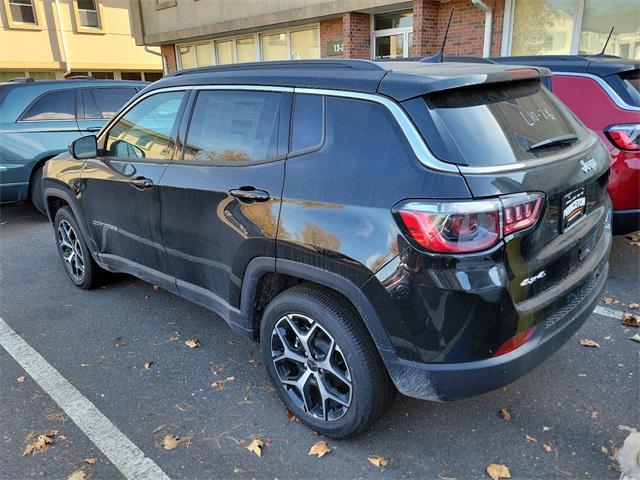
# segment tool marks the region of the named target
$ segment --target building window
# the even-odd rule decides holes
[[[293,60],[320,58],[319,49],[319,29],[308,29],[306,30],[294,31],[290,33],[290,57]]]
[[[232,41],[224,41],[216,42],[216,56],[218,64],[228,64],[233,63],[233,46]]]
[[[373,47],[373,56],[376,58],[392,58],[411,57],[413,48],[413,13],[409,11],[394,12],[376,15],[374,16]]]
[[[276,34],[263,35],[261,38],[261,44],[262,58],[264,61],[287,60],[289,57],[287,46],[287,42],[286,33],[278,33]]]
[[[252,62],[256,61],[256,57],[255,46],[253,37],[249,37],[245,38],[240,38],[235,40],[236,46],[236,60],[238,63],[245,62]]]
[[[178,55],[180,62],[181,69],[185,69],[205,66],[213,64],[212,47],[210,42],[191,45],[184,45],[178,46]]]
[[[625,58],[640,59],[640,11],[637,0],[621,0],[614,2],[603,2],[599,0],[507,0],[506,26],[510,26],[510,34],[504,35],[502,54],[507,55],[578,54],[595,54],[601,52],[611,28],[615,27],[605,53]]]
[[[97,10],[96,0],[77,0],[77,5],[79,22],[81,27],[95,28],[100,28],[98,9]]]
[[[8,0],[9,11],[10,15],[10,21],[18,24],[37,25],[37,18],[33,2],[33,0]]]

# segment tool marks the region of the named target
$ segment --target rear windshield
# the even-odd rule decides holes
[[[494,166],[511,164],[556,153],[578,141],[583,129],[565,107],[537,81],[516,82],[475,86],[429,94],[424,99],[429,112],[429,121],[433,122],[432,128],[419,129],[428,136],[438,136],[427,140],[430,145],[436,145],[435,153],[446,161],[474,166]]]
[[[640,69],[636,69],[620,74],[620,77],[624,86],[633,102],[633,106],[640,106]]]

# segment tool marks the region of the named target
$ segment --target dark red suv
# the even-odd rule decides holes
[[[493,62],[542,66],[550,69],[553,73],[551,80],[552,91],[573,111],[586,126],[595,131],[605,143],[613,158],[608,190],[613,203],[613,230],[615,234],[626,234],[640,229],[640,61],[604,55],[584,56],[570,56],[528,56],[492,58]]]

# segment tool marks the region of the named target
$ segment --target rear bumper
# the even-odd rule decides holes
[[[634,209],[630,210],[613,210],[613,222],[612,224],[614,235],[625,235],[640,230],[640,209]]]
[[[408,396],[424,399],[442,401],[459,399],[479,394],[499,388],[514,381],[543,362],[555,352],[574,335],[590,316],[604,290],[608,269],[607,256],[599,266],[582,284],[582,295],[576,302],[577,304],[564,315],[540,325],[532,338],[522,346],[504,355],[479,361],[443,364],[430,364],[414,362],[398,358],[385,358],[385,362],[394,383],[400,392]]]

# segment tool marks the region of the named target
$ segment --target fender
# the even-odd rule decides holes
[[[237,320],[245,322],[245,328],[255,331],[256,325],[253,315],[253,307],[260,279],[266,273],[278,273],[294,276],[326,287],[339,292],[345,296],[357,310],[383,358],[389,357],[382,352],[395,353],[388,335],[381,322],[377,313],[358,285],[339,275],[321,268],[285,259],[265,257],[258,257],[251,260],[246,269],[242,284],[241,299],[241,314]]]

